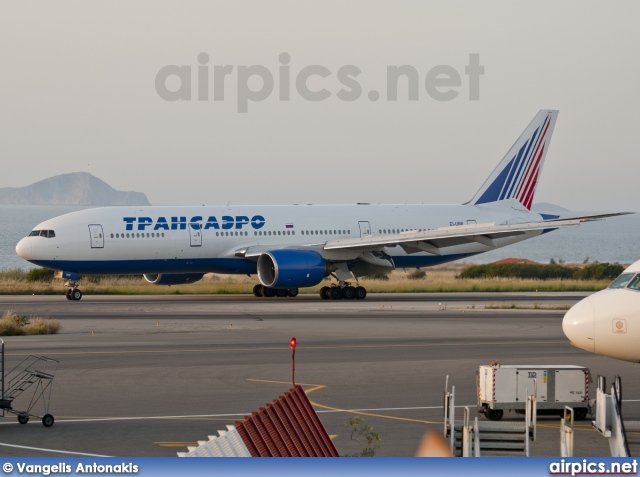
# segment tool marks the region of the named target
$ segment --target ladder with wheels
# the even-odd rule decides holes
[[[1,390],[0,407],[3,418],[8,414],[16,414],[19,424],[26,424],[32,417],[40,419],[45,427],[51,427],[54,423],[54,418],[49,412],[49,407],[53,381],[59,361],[43,356],[30,355],[5,375],[4,341],[0,339],[0,386]],[[25,410],[18,410],[13,407],[13,400],[28,392],[32,396]],[[38,403],[41,403],[44,411],[43,415],[36,414],[35,409]]]

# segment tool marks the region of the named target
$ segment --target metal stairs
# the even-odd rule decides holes
[[[54,417],[48,413],[53,380],[59,361],[43,356],[29,355],[10,371],[5,374],[4,341],[0,338],[0,411],[2,418],[8,413],[16,415],[20,424],[26,424],[31,416],[41,418],[45,427],[51,427],[54,422]],[[13,406],[14,400],[27,391],[33,394],[25,410],[16,410]],[[37,415],[32,412],[37,402],[42,402],[44,410],[44,416]]]
[[[33,385],[41,383],[41,381],[49,381],[53,379],[53,374],[42,370],[48,368],[58,362],[42,356],[35,356],[31,355],[26,358],[5,377],[6,386],[4,396],[5,399],[13,400]]]
[[[476,455],[476,446],[478,446],[478,455],[485,456],[526,456],[528,451],[526,427],[525,422],[507,422],[477,421],[477,418],[471,431],[473,436],[478,435],[478,439],[471,439],[470,444],[470,455]],[[463,443],[464,421],[455,421],[454,430],[455,435],[454,448],[454,455],[459,456],[463,456]]]
[[[533,395],[528,396],[524,422],[511,422],[479,421],[477,417],[471,423],[469,416],[470,412],[468,407],[464,407],[464,417],[462,421],[455,421],[455,386],[448,390],[448,375],[445,382],[444,405],[444,437],[449,439],[450,449],[453,455],[465,457],[496,456],[530,456],[529,442],[536,440],[536,427],[537,409],[535,383]]]

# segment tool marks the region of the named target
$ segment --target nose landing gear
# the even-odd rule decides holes
[[[78,283],[75,281],[69,281],[65,283],[65,287],[69,287],[66,291],[66,297],[68,300],[72,300],[76,301],[81,299],[83,295],[81,291],[78,287]]]

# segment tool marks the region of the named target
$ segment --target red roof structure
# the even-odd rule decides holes
[[[245,416],[244,421],[236,421],[235,425],[238,432],[252,457],[338,457],[339,455],[335,447],[303,390],[300,386],[296,386],[277,400],[249,416]]]
[[[497,264],[503,264],[518,263],[534,265],[539,265],[543,266],[546,264],[543,264],[526,259],[520,258],[507,258],[492,263]]]

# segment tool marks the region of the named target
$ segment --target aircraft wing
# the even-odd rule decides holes
[[[607,217],[629,214],[633,212],[617,212],[566,218],[559,218],[542,221],[507,224],[486,223],[444,227],[421,231],[408,231],[394,234],[376,235],[357,238],[343,239],[320,242],[293,244],[283,246],[265,245],[253,246],[235,251],[235,256],[257,260],[260,255],[275,248],[282,249],[305,249],[314,248],[320,250],[337,250],[364,252],[380,250],[385,247],[400,246],[408,253],[427,252],[441,256],[441,248],[476,242],[492,247],[496,247],[495,239],[521,235],[529,231],[560,228],[574,226],[590,221],[600,220]]]
[[[380,249],[387,246],[402,246],[407,253],[426,252],[441,255],[440,248],[476,242],[496,248],[495,239],[516,236],[531,231],[576,226],[584,222],[597,220],[610,216],[628,214],[622,213],[603,214],[565,219],[555,219],[543,221],[511,224],[484,223],[445,227],[422,231],[410,231],[388,235],[381,235],[329,241],[324,245],[323,250],[349,250],[371,251]]]

